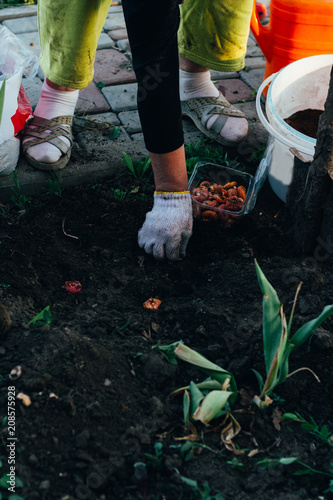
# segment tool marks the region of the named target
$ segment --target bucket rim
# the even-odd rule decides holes
[[[331,64],[333,64],[333,54],[319,54],[299,59],[290,63],[286,66],[279,70],[275,75],[269,87],[267,94],[267,101],[270,108],[273,112],[275,117],[280,124],[288,131],[300,139],[305,141],[315,147],[316,143],[316,139],[308,136],[298,131],[287,124],[285,120],[283,120],[277,111],[273,103],[271,89],[276,78],[286,69],[298,64],[301,64],[304,60],[315,59],[323,58],[324,59],[331,57]]]

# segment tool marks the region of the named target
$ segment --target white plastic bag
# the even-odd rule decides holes
[[[28,119],[32,117],[32,112],[30,104],[21,85],[21,80],[23,75],[32,79],[37,73],[39,65],[38,57],[32,53],[26,44],[4,26],[0,25],[0,89],[6,77],[5,90],[5,96],[3,109],[0,126],[0,146],[5,143],[7,144],[0,150],[0,160],[6,157],[6,173],[2,173],[2,160],[0,164],[0,175],[6,175],[11,172],[9,170],[9,161],[13,162],[17,155],[17,141],[12,140],[17,133],[23,129]],[[12,152],[8,151],[10,147],[14,148]],[[12,171],[16,168],[17,160]]]

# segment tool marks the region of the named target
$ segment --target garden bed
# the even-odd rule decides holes
[[[16,475],[20,481],[15,493],[26,499],[70,500],[75,499],[219,499],[288,500],[330,498],[328,474],[333,460],[333,448],[326,439],[301,427],[301,423],[281,419],[281,414],[298,412],[303,418],[333,430],[332,370],[333,318],[328,318],[320,329],[291,357],[291,371],[304,366],[311,368],[320,379],[319,384],[309,371],[297,373],[277,388],[273,404],[262,410],[239,397],[233,408],[243,431],[234,439],[235,451],[228,450],[221,441],[222,418],[206,430],[203,425],[196,425],[198,434],[195,441],[178,440],[185,437],[181,396],[170,399],[172,390],[203,378],[195,368],[181,361],[171,365],[156,348],[180,340],[212,361],[233,373],[240,389],[255,393],[258,389],[252,368],[265,375],[262,342],[262,295],[257,281],[254,263],[255,258],[276,290],[289,316],[298,282],[303,282],[294,318],[295,328],[318,315],[325,305],[333,303],[333,276],[325,248],[318,248],[313,255],[303,258],[294,252],[283,229],[284,206],[266,184],[260,193],[255,210],[229,229],[196,221],[185,259],[176,263],[156,262],[137,247],[137,233],[151,204],[152,188],[125,173],[102,183],[71,188],[55,194],[55,188],[26,202],[23,213],[11,201],[1,206],[0,249],[1,348],[1,477],[8,472],[7,451],[8,424],[6,420],[8,386],[31,397],[31,405],[25,406],[22,400],[16,398]],[[77,294],[67,294],[63,285],[69,280],[79,280],[83,289]],[[268,467],[268,460],[295,457],[313,471],[296,462]],[[162,300],[159,310],[145,310],[142,305],[150,296]],[[49,306],[43,325],[31,321],[40,311]],[[8,375],[18,365],[22,374],[16,379]],[[135,190],[123,200],[122,193]],[[308,471],[307,475],[294,475],[298,471]],[[3,498],[9,493],[2,487]]]

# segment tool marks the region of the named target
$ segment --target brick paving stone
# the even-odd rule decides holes
[[[256,45],[252,47],[248,47],[247,51],[246,53],[247,57],[251,57],[262,56],[263,54],[259,46],[256,43]]]
[[[102,94],[100,90],[93,81],[87,88],[80,90],[78,102],[75,110],[77,114],[81,114],[86,113],[90,114],[110,112],[110,107]]]
[[[250,35],[247,42],[247,47],[251,47],[256,46],[256,42]]]
[[[111,13],[107,15],[104,26],[104,30],[107,31],[115,30],[124,28],[126,27],[123,13]]]
[[[121,122],[125,127],[128,133],[132,134],[133,133],[137,133],[142,131],[138,111],[134,110],[136,111],[127,111],[121,112],[118,116]]]
[[[42,82],[38,77],[36,77],[33,79],[22,78],[22,85],[26,93],[33,110],[34,110],[37,105],[38,101],[40,97]]]
[[[222,80],[218,81],[215,85],[222,93],[225,97],[230,103],[235,103],[241,100],[249,101],[253,96],[251,88],[239,79],[228,79],[226,80]]]
[[[117,47],[121,50],[127,53],[128,56],[131,57],[131,51],[130,44],[128,39],[117,40]]]
[[[238,109],[244,112],[250,123],[251,122],[258,122],[259,118],[256,111],[256,105],[255,100],[252,101],[244,103],[235,103],[234,106]]]
[[[33,16],[37,14],[37,5],[25,5],[27,6],[16,7],[1,9],[0,12],[0,22],[4,21],[4,20],[20,18],[24,17]]]
[[[121,28],[123,29],[113,30],[108,32],[108,35],[114,40],[120,40],[128,38],[127,30],[125,28]]]
[[[219,80],[230,79],[239,78],[239,76],[237,72],[224,72],[212,70],[210,71],[211,75],[211,79],[214,80]]]
[[[39,57],[41,51],[38,32],[34,31],[35,32],[21,33],[16,36],[23,41],[28,47],[31,51]]]
[[[264,56],[260,56],[256,57],[253,57],[245,58],[245,66],[243,71],[247,71],[251,69],[253,69],[264,68],[266,64],[266,60]]]
[[[240,77],[243,82],[244,82],[253,89],[257,90],[261,84],[263,80],[265,69],[263,68],[259,68],[261,69],[254,69],[246,72],[245,70],[240,71]]]
[[[5,20],[2,24],[12,31],[12,32],[16,34],[29,32],[38,31],[37,18],[37,16],[32,16],[30,17],[26,17],[17,19],[13,19]]]
[[[104,96],[109,104],[112,110],[116,112],[123,111],[128,111],[137,109],[137,83],[130,83],[132,84],[121,85],[106,87],[102,88],[102,92]]]
[[[100,37],[99,38],[97,48],[98,50],[111,48],[115,46],[115,43],[107,33],[101,33]]]
[[[86,118],[78,117],[77,122],[78,124],[82,124],[83,127],[84,125],[86,120],[90,120],[94,123],[99,122],[106,122],[110,124],[116,125],[120,125],[120,121],[117,116],[116,113],[110,112],[105,112],[107,113],[103,113],[95,114]]]
[[[144,139],[143,133],[137,133],[132,135],[131,134],[131,139],[134,141],[142,141],[143,143]]]
[[[135,75],[130,62],[125,55],[114,49],[105,49],[97,51],[94,68],[95,70],[94,81],[103,83],[106,85],[112,85],[128,83],[135,81]]]
[[[119,12],[123,12],[123,10],[122,6],[118,1],[118,5],[114,4],[114,3],[109,7],[108,14],[118,13]]]

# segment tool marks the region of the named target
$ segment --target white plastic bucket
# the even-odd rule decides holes
[[[309,56],[294,62],[283,68],[279,72],[269,76],[259,87],[256,99],[256,109],[261,122],[273,139],[273,147],[268,146],[267,150],[271,153],[271,160],[268,171],[268,179],[273,190],[280,199],[285,202],[288,189],[292,179],[294,156],[290,151],[291,147],[299,151],[306,161],[312,161],[317,140],[299,132],[288,125],[284,120],[296,112],[308,109],[324,110],[325,103],[327,97],[333,60],[333,54]],[[262,110],[260,101],[263,90],[271,82],[267,95],[266,104],[266,118]]]

